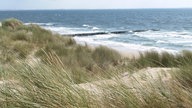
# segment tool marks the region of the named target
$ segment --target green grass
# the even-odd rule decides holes
[[[2,21],[2,26],[0,29],[0,51],[2,51],[2,55],[0,58],[2,64],[10,64],[14,65],[15,64],[19,61],[27,61],[31,59],[31,57],[40,59],[42,62],[46,64],[50,62],[53,64],[57,64],[54,58],[53,60],[53,57],[57,55],[60,61],[59,64],[61,64],[66,67],[70,70],[75,73],[76,71],[81,72],[87,73],[89,77],[90,76],[96,74],[102,74],[105,71],[113,70],[117,67],[122,67],[116,63],[118,63],[118,62],[121,58],[119,54],[115,51],[103,46],[93,49],[86,45],[85,46],[79,45],[77,45],[75,41],[72,39],[73,38],[60,36],[59,34],[55,34],[50,31],[46,30],[42,28],[37,25],[32,24],[28,25],[23,25],[22,22],[15,19],[7,19],[9,20]],[[79,80],[75,75],[74,79],[75,78],[77,79],[76,83],[84,82],[83,80]]]
[[[119,64],[118,63],[118,60],[122,59],[121,58],[120,54],[117,52],[113,50],[103,46],[99,46],[101,47],[96,48],[93,53],[92,56],[95,62],[99,64],[99,66],[103,67],[107,67],[106,66],[113,63],[115,65]]]
[[[179,81],[183,86],[187,87],[192,88],[192,69],[191,65],[187,65],[180,67],[180,71],[179,71],[175,74],[173,75],[176,77],[177,81]]]
[[[140,53],[140,58],[133,60],[135,66],[139,68],[148,67],[178,67],[186,65],[192,64],[192,53],[191,51],[187,51],[185,50],[177,54],[167,53],[169,52],[164,52],[158,53],[160,52],[153,51],[142,53]]]
[[[179,54],[173,54],[166,52],[159,53],[152,51],[144,53],[141,53],[139,59],[132,59],[122,58],[119,53],[109,48],[102,46],[91,48],[87,45],[78,45],[71,37],[63,37],[58,34],[54,34],[50,31],[44,29],[36,25],[23,25],[22,22],[15,19],[9,19],[2,22],[2,27],[0,27],[0,105],[1,108],[10,108],[14,107],[27,108],[83,108],[99,108],[97,107],[106,108],[190,108],[192,105],[192,74],[191,70],[192,60],[192,52],[188,51],[183,51]],[[151,80],[144,83],[133,77],[129,82],[124,83],[118,80],[119,75],[125,72],[128,72],[128,76],[132,76],[137,70],[149,67],[167,67],[174,68],[172,72],[170,72],[172,79],[165,81],[161,77],[155,80]],[[97,82],[115,79],[115,85],[111,84],[102,83],[95,89],[99,91],[94,92],[84,89],[78,84],[90,84],[95,81]],[[144,79],[145,75],[140,77]],[[94,89],[94,87],[90,87],[90,89]],[[129,86],[133,84],[133,87]]]
[[[22,26],[22,22],[16,19],[12,18],[10,19],[4,20],[2,23],[2,28],[9,30],[13,30],[20,26]]]
[[[192,104],[191,98],[192,94],[191,89],[181,86],[179,82],[171,81],[168,83],[153,83],[149,83],[149,85],[140,85],[133,88],[128,87],[123,83],[117,81],[118,85],[114,86],[108,85],[99,86],[102,90],[103,94],[97,94],[91,93],[83,89],[77,87],[75,80],[80,79],[87,80],[86,74],[81,73],[81,77],[79,74],[71,72],[66,68],[58,66],[54,66],[54,64],[49,66],[44,64],[38,64],[38,67],[32,67],[27,64],[21,64],[21,66],[14,68],[12,74],[14,77],[15,83],[3,86],[0,93],[1,98],[0,99],[0,107],[29,107],[33,108],[46,107],[52,108],[57,107],[65,108],[66,107],[83,107],[90,108],[88,107],[95,108],[100,107],[109,108],[113,107],[128,108],[126,107],[135,108],[166,108],[164,107],[173,108],[178,107],[189,108]],[[74,75],[77,75],[76,79],[74,79]],[[18,83],[15,82],[18,81]]]

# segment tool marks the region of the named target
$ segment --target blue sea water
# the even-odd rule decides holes
[[[159,50],[176,51],[180,51],[185,49],[192,50],[192,9],[131,9],[129,10],[55,10],[23,11],[0,11],[0,21],[9,18],[16,18],[23,21],[25,24],[34,23],[39,25],[45,28],[61,34],[87,33],[98,32],[123,31],[128,31],[127,33],[121,34],[111,34],[88,36],[77,36],[73,38],[80,43],[86,43],[94,45],[106,45],[110,47],[119,48],[131,49],[136,50]]]

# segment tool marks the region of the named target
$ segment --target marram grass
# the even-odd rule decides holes
[[[118,52],[103,46],[98,47],[93,49],[86,45],[87,46],[78,45],[71,37],[63,37],[58,34],[55,34],[36,25],[23,25],[22,22],[15,19],[9,19],[2,22],[2,27],[0,27],[0,108],[12,108],[16,107],[25,108],[96,108],[100,107],[103,108],[190,108],[192,105],[192,74],[191,70],[192,60],[192,53],[189,51],[184,51],[179,54],[171,54],[166,52],[160,53],[151,51],[151,52],[142,53],[138,59],[132,59],[122,58]],[[148,67],[161,67],[173,69],[171,72],[165,71],[164,73],[165,79],[159,72],[157,75],[157,79],[155,79],[143,70],[139,70]]]

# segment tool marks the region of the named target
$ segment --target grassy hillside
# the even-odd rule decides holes
[[[61,65],[67,68],[69,68],[69,70],[73,72],[82,73],[78,75],[80,75],[85,72],[90,74],[90,75],[94,74],[99,73],[102,71],[106,71],[109,69],[114,69],[116,68],[113,68],[118,66],[118,62],[121,58],[120,54],[106,47],[102,46],[99,47],[94,50],[87,46],[77,45],[75,41],[71,38],[67,37],[63,37],[58,34],[54,34],[50,31],[43,29],[37,25],[32,24],[28,25],[23,25],[23,23],[22,22],[15,19],[9,19],[2,22],[2,26],[0,29],[0,50],[1,54],[0,59],[1,64],[9,64],[16,65],[18,61],[24,61],[28,62],[35,59],[40,61],[46,64],[54,63],[56,65]],[[59,61],[55,60],[52,56],[56,56]]]
[[[190,108],[192,105],[192,74],[191,70],[192,60],[192,52],[188,51],[184,51],[179,54],[171,54],[166,52],[160,53],[151,51],[151,52],[142,53],[138,59],[130,59],[124,58],[117,52],[109,48],[102,46],[95,48],[91,48],[87,45],[83,46],[77,44],[71,37],[63,37],[58,34],[53,33],[38,26],[33,24],[25,25],[22,22],[15,19],[9,19],[2,22],[2,27],[0,27],[0,107],[5,108],[19,107],[24,108],[55,108],[59,107],[68,108],[99,108],[97,107],[106,108],[184,108]]]

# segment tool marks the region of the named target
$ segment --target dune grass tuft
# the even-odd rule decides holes
[[[2,27],[6,29],[10,29],[13,30],[20,26],[24,25],[23,24],[22,22],[16,19],[12,18],[10,19],[8,19],[2,22]]]
[[[166,52],[159,53],[152,51],[140,54],[140,57],[136,59],[132,59],[122,58],[119,53],[109,48],[102,46],[91,48],[87,45],[78,45],[71,37],[63,37],[58,34],[54,34],[50,31],[44,29],[35,24],[23,25],[22,22],[15,19],[8,19],[10,20],[3,21],[0,30],[0,108],[18,107],[25,108],[82,108],[151,108],[190,108],[192,105],[192,74],[191,70],[192,60],[192,52],[188,51],[184,51],[179,54],[173,54]],[[153,73],[157,75],[157,79],[155,79],[146,72],[136,71],[143,68],[149,69],[146,67],[168,67],[173,70],[164,72],[165,76],[164,78],[161,74]],[[147,79],[148,76],[150,80]]]
[[[163,67],[177,67],[189,64],[192,64],[192,52],[190,51],[183,51],[179,53],[181,54],[174,54],[166,52],[161,52],[161,53],[154,51],[149,51],[151,52],[140,53],[140,57],[134,61],[135,66],[143,68],[141,67],[160,67],[158,66]]]
[[[101,47],[96,48],[93,53],[92,56],[95,61],[95,62],[99,64],[99,66],[104,67],[109,64],[113,63],[115,65],[119,62],[117,61],[121,59],[121,58],[120,54],[117,52],[113,50],[103,46],[99,46]]]

